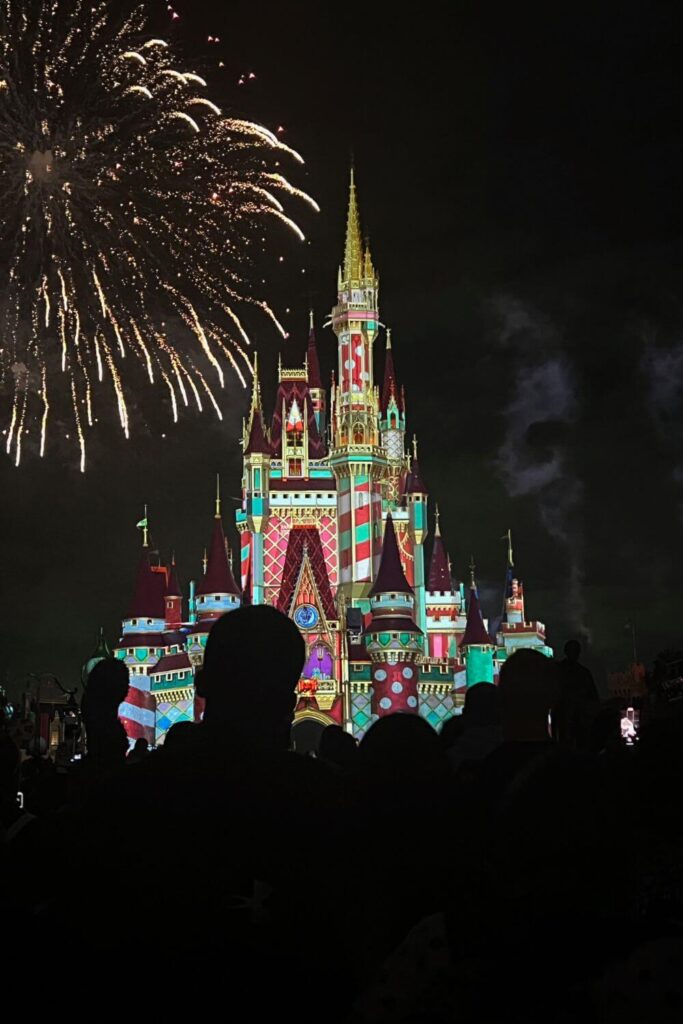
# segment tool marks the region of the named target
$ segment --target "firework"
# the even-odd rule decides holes
[[[280,167],[284,159],[302,163],[302,158],[263,126],[226,114],[208,95],[205,79],[182,67],[167,41],[149,36],[144,7],[120,19],[107,3],[76,0],[0,0],[0,382],[10,397],[5,435],[6,449],[18,465],[29,417],[38,424],[36,450],[45,453],[52,406],[68,403],[83,470],[87,431],[93,426],[95,393],[109,387],[123,432],[130,432],[130,398],[137,367],[169,397],[173,416],[192,401],[201,409],[203,396],[220,416],[213,388],[224,386],[224,367],[231,366],[243,383],[251,371],[249,340],[241,318],[246,302],[258,307],[284,336],[284,331],[265,300],[249,289],[247,256],[264,249],[269,225],[304,236],[284,208],[283,201],[313,201],[285,178]]]

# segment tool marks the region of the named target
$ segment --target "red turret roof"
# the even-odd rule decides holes
[[[452,583],[448,556],[438,526],[434,538],[428,581],[428,591],[452,592]]]
[[[394,398],[399,410],[403,412],[403,389],[398,387],[396,380],[396,374],[393,364],[393,351],[391,347],[391,335],[387,331],[387,340],[386,355],[384,359],[384,382],[382,386],[382,414],[386,413],[392,396]]]
[[[166,655],[161,658],[150,672],[149,675],[157,675],[174,671],[189,669],[191,668],[191,663],[188,654],[184,651],[176,654]]]
[[[413,593],[412,589],[407,580],[401,563],[399,550],[392,518],[389,513],[386,521],[380,565],[376,579],[370,592],[370,596],[394,592]]]
[[[461,640],[461,647],[472,645],[491,645],[491,640],[484,625],[479,601],[476,589],[471,587],[467,615],[466,628]]]
[[[247,444],[244,450],[245,455],[257,453],[271,455],[271,445],[267,439],[263,419],[261,408],[257,407],[254,411],[251,420],[250,429]]]
[[[322,385],[314,328],[311,326],[308,339],[307,355],[308,381],[309,388],[321,389]]]
[[[234,579],[226,551],[225,537],[220,516],[215,516],[214,524],[208,559],[206,572],[196,591],[197,595],[205,595],[211,593],[222,594],[226,593],[240,596],[240,592]]]
[[[180,585],[178,579],[175,560],[173,559],[168,570],[168,583],[166,589],[166,596],[171,597],[177,597],[182,596]]]
[[[165,604],[164,599],[166,587],[166,577],[164,572],[154,572],[150,562],[148,549],[144,549],[138,566],[134,594],[129,611],[128,618],[152,618],[165,619]]]
[[[406,479],[405,494],[428,494],[427,488],[422,476],[418,460],[415,456],[412,461],[411,469]]]
[[[253,454],[257,453],[271,455],[271,446],[264,425],[258,371],[258,353],[254,353],[252,393],[247,442],[244,449],[244,454]]]

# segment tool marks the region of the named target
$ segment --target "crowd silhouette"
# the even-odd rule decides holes
[[[462,715],[447,722],[439,735],[420,716],[393,714],[374,723],[359,744],[336,725],[323,730],[316,757],[292,752],[290,735],[305,647],[294,622],[271,607],[257,606],[232,611],[213,626],[196,684],[206,706],[201,724],[175,724],[157,752],[139,743],[130,751],[116,712],[127,691],[127,669],[111,658],[91,670],[82,703],[88,754],[77,765],[48,761],[37,744],[23,759],[7,728],[0,731],[0,914],[5,945],[5,997],[14,989],[48,1005],[57,985],[69,981],[88,1015],[201,1012],[236,1020],[463,1022],[683,1021],[683,716],[672,705],[643,723],[639,744],[628,749],[619,739],[619,714],[602,705],[576,642],[567,643],[565,660],[557,663],[532,650],[518,650],[504,664],[497,687],[483,682],[468,689]]]

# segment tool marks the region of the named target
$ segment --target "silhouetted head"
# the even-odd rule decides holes
[[[121,660],[113,658],[105,658],[98,662],[89,674],[82,702],[82,710],[85,717],[94,714],[111,713],[115,715],[120,704],[125,700],[129,687],[129,676],[127,667]]]
[[[370,728],[361,741],[358,753],[358,767],[361,774],[376,783],[392,781],[412,783],[441,769],[444,764],[445,753],[439,737],[432,727],[419,715],[396,713],[379,719]]]
[[[147,742],[142,735],[138,737],[133,744],[133,749],[128,753],[128,761],[141,761],[151,752],[147,750]]]
[[[208,637],[202,673],[197,680],[197,692],[206,702],[203,721],[211,730],[223,726],[239,727],[240,736],[263,745],[287,746],[296,700],[296,687],[305,661],[305,644],[299,631],[291,619],[270,605],[244,607],[225,614],[215,623]]]
[[[350,769],[354,766],[357,755],[357,745],[355,739],[338,725],[329,725],[322,732],[318,748],[318,756],[323,760],[345,771]]]
[[[128,669],[122,661],[112,658],[107,658],[99,662],[90,672],[81,704],[83,718],[86,729],[88,758],[90,762],[97,762],[103,765],[113,765],[125,760],[128,744],[125,732],[118,716],[119,705],[125,700],[129,687]]]
[[[548,741],[548,714],[555,701],[557,693],[556,665],[553,661],[540,652],[530,649],[523,649],[514,653],[505,661],[501,670],[498,690],[502,726],[505,739],[517,741]]]
[[[564,652],[567,660],[573,663],[578,662],[581,652],[581,646],[578,640],[574,639],[567,641],[564,647]]]
[[[181,721],[174,724],[168,731],[163,745],[163,749],[174,753],[185,750],[191,747],[196,737],[196,727],[195,723],[188,721]]]
[[[439,736],[443,747],[447,750],[454,745],[463,733],[464,727],[463,717],[461,713],[460,715],[453,715],[444,721],[439,732]]]
[[[466,692],[463,713],[463,717],[465,728],[499,725],[500,721],[500,712],[498,687],[486,682],[480,682],[468,688]]]

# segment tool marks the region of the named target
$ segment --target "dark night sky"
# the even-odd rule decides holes
[[[381,279],[381,318],[393,328],[397,371],[407,387],[409,426],[419,434],[422,469],[442,510],[442,523],[456,572],[462,576],[474,551],[488,614],[496,615],[504,564],[503,532],[512,527],[530,615],[545,620],[555,647],[584,625],[590,630],[589,659],[597,669],[624,667],[630,648],[624,624],[635,615],[642,657],[648,660],[662,647],[683,645],[680,615],[683,406],[682,206],[681,35],[677,4],[550,5],[532,18],[513,5],[477,3],[443,5],[262,3],[201,4],[201,18],[183,10],[174,32],[188,53],[227,65],[210,92],[223,105],[287,129],[286,140],[306,156],[306,169],[290,176],[319,199],[322,214],[300,218],[311,244],[301,247],[283,237],[284,262],[268,268],[268,293],[277,309],[291,308],[284,362],[300,363],[311,301],[319,323],[331,307],[342,246],[350,154],[354,154],[362,217]],[[101,623],[113,641],[130,595],[139,540],[134,524],[148,501],[156,540],[163,551],[175,547],[183,580],[196,574],[209,531],[216,470],[228,495],[239,493],[238,428],[247,397],[232,383],[223,396],[225,422],[191,416],[173,428],[156,411],[128,443],[106,427],[90,447],[90,469],[81,476],[73,449],[57,450],[46,463],[28,457],[19,469],[2,462],[2,636],[0,671],[18,689],[25,671],[53,671],[72,683]],[[262,324],[253,333],[262,358],[265,399],[272,399],[278,337]],[[334,365],[333,335],[318,332],[324,369]],[[234,85],[240,73],[254,69],[258,79],[242,90]],[[205,44],[206,33],[221,35],[220,51]]]

